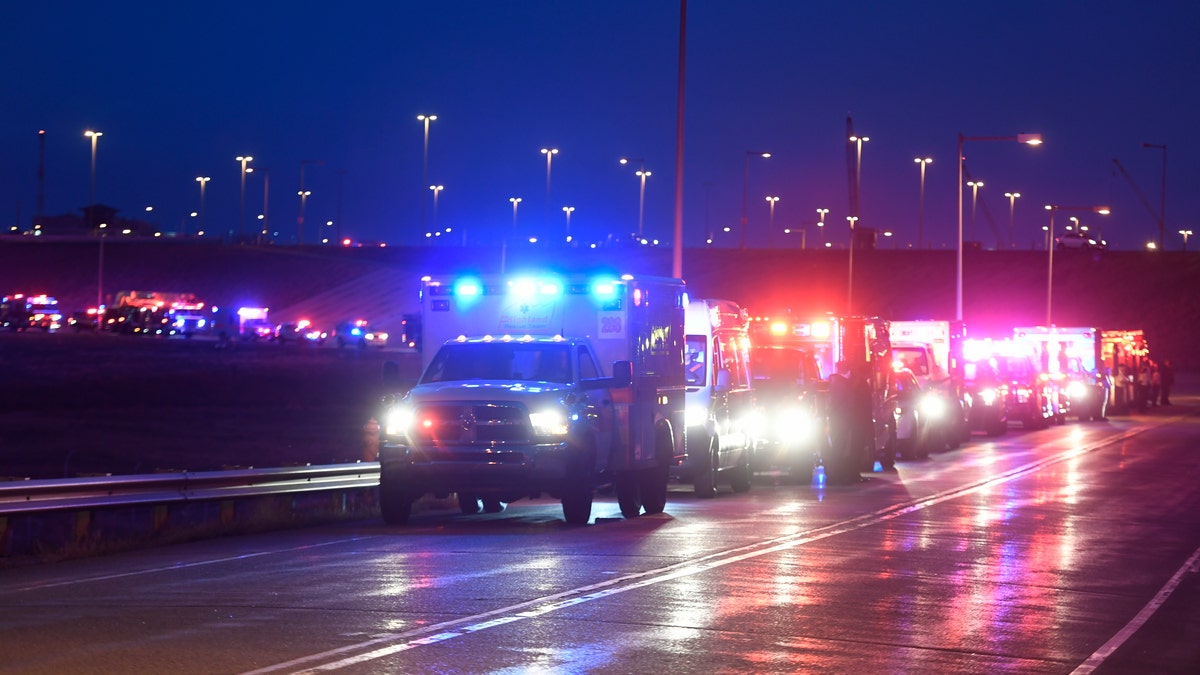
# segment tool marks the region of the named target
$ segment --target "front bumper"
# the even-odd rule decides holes
[[[400,478],[410,488],[426,493],[468,492],[482,496],[503,495],[507,501],[543,493],[559,494],[567,477],[572,444],[565,442],[481,449],[469,446],[427,447],[412,447],[402,444],[384,442],[380,448],[380,461],[383,475]]]

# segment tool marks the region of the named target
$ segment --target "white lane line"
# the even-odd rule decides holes
[[[1071,675],[1085,675],[1091,673],[1097,668],[1148,621],[1169,598],[1180,584],[1185,574],[1197,572],[1195,568],[1200,562],[1200,547],[1190,557],[1136,616],[1078,667],[1073,671]]]
[[[844,521],[804,532],[790,534],[699,557],[656,569],[639,572],[473,615],[396,633],[382,634],[368,640],[249,671],[244,675],[258,675],[310,665],[295,673],[313,673],[344,668],[372,661],[430,644],[442,642],[491,628],[542,615],[576,605],[688,576],[862,529],[1011,481],[1042,469],[1126,440],[1153,427],[1140,427],[1089,445],[1070,449],[967,485],[916,500],[894,505]],[[338,659],[324,663],[315,663],[327,659]]]

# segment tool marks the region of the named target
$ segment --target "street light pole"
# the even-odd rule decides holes
[[[576,207],[571,206],[564,206],[562,209],[566,216],[566,243],[571,243],[572,239],[570,228],[571,216]]]
[[[544,210],[544,226],[549,228],[549,210],[551,191],[551,179],[552,157],[560,152],[557,148],[543,148],[539,151],[546,156],[546,198]]]
[[[1193,234],[1193,231],[1189,229],[1182,229],[1177,232],[1182,235],[1183,239],[1183,251],[1186,252],[1187,250],[1187,245],[1189,237]]]
[[[848,316],[853,314],[852,296],[853,284],[853,261],[855,245],[855,227],[856,223],[859,218],[856,216],[848,216],[847,221],[849,222],[850,232],[849,262],[848,283],[847,310]]]
[[[971,241],[977,242],[976,219],[976,206],[978,189],[984,186],[983,181],[968,181],[967,184],[972,190],[971,217]]]
[[[816,210],[819,215],[818,229],[819,237],[819,246],[823,248],[825,243],[824,231],[825,225],[825,217],[829,212],[829,208],[818,208]]]
[[[438,203],[440,192],[444,189],[444,185],[430,185],[429,188],[433,193],[433,230],[437,231],[438,225]]]
[[[303,237],[303,228],[306,197],[310,195],[312,191],[305,191],[304,186],[305,166],[311,164],[324,164],[324,160],[300,160],[300,178],[298,195],[300,196],[300,206],[298,215],[297,246],[302,245]]]
[[[767,196],[766,199],[769,205],[769,221],[768,248],[773,250],[774,220],[775,207],[780,198],[777,196]]]
[[[956,272],[956,321],[962,321],[963,317],[963,174],[964,170],[963,161],[963,146],[966,141],[1013,141],[1035,146],[1043,143],[1041,134],[1019,134],[1015,136],[979,136],[971,137],[965,136],[960,132],[957,137],[957,180],[956,185],[958,214],[957,219]]]
[[[205,195],[206,185],[212,178],[205,176],[201,176],[194,179],[200,184],[200,227],[198,232],[198,236],[202,236],[206,230],[205,213]]]
[[[263,211],[261,217],[262,223],[259,236],[259,245],[263,245],[267,242],[269,235],[269,168],[261,168],[263,175]]]
[[[853,135],[849,137],[849,141],[856,144],[856,165],[855,182],[854,211],[853,216],[857,219],[860,214],[861,172],[861,167],[862,145],[870,140],[869,137]]]
[[[89,227],[96,228],[96,220],[94,211],[95,207],[96,160],[97,156],[97,148],[98,138],[104,134],[102,132],[91,130],[86,130],[83,135],[91,139],[90,189],[89,196],[88,223]]]
[[[244,231],[245,203],[245,185],[247,169],[247,164],[254,159],[252,156],[247,155],[245,156],[238,156],[234,159],[240,163],[240,208],[237,238],[238,243],[241,243]]]
[[[1159,233],[1158,248],[1165,251],[1165,202],[1167,158],[1167,146],[1164,144],[1141,143],[1143,148],[1161,149],[1162,153],[1162,164],[1161,179],[1162,183],[1161,194],[1161,200],[1159,218]]]
[[[517,218],[518,206],[523,199],[519,197],[513,197],[508,199],[512,205],[513,236],[517,237]]]
[[[1021,196],[1021,194],[1017,192],[1007,192],[1003,194],[1009,200],[1010,204],[1009,242],[1009,249],[1015,248],[1014,233],[1014,224],[1015,200]]]
[[[1045,209],[1050,212],[1050,221],[1047,233],[1048,263],[1048,273],[1046,319],[1046,326],[1052,326],[1052,296],[1054,248],[1054,216],[1057,211],[1084,211],[1107,215],[1111,213],[1111,209],[1107,206],[1095,206],[1085,207],[1073,206],[1045,205]]]
[[[924,206],[925,208],[925,184],[926,166],[934,161],[930,157],[922,158],[914,158],[914,162],[920,165],[920,182],[919,205],[919,216],[917,246],[918,250],[923,249]]]
[[[749,160],[752,155],[756,155],[765,159],[771,157],[771,153],[762,151],[747,151],[745,155],[742,208],[741,219],[740,248],[746,249],[747,223],[748,177],[749,173]]]
[[[430,123],[438,118],[436,115],[427,115],[421,114],[417,116],[418,121],[423,122],[424,131],[422,173],[422,185],[429,185],[428,172],[429,139],[430,127]],[[426,202],[422,196],[421,203],[421,229],[422,233],[427,232],[426,221]]]

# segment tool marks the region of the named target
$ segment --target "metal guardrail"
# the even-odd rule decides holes
[[[200,472],[186,472],[81,478],[33,480],[0,483],[0,516],[144,504],[160,504],[261,496],[297,492],[376,487],[379,480],[379,462],[360,462],[348,464]]]

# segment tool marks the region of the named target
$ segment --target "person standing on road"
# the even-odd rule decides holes
[[[1174,384],[1175,376],[1173,365],[1170,359],[1165,359],[1160,366],[1159,370],[1160,388],[1160,405],[1165,406],[1170,406],[1170,392]]]

